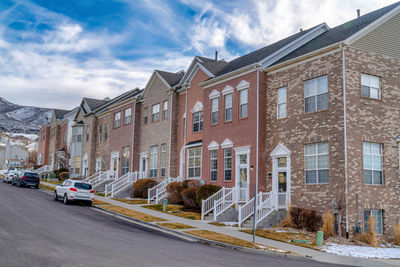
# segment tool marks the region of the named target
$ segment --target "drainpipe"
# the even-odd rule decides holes
[[[349,236],[349,226],[348,199],[348,167],[347,146],[347,116],[346,95],[346,77],[345,73],[346,69],[345,68],[345,51],[346,47],[344,47],[342,43],[340,46],[342,50],[342,71],[343,93],[343,105],[344,127],[344,143],[345,165],[345,199],[346,227],[346,237],[348,240]]]
[[[259,70],[256,66],[257,78],[257,104],[256,102],[257,108],[256,117],[257,121],[256,126],[256,173],[255,177],[256,179],[255,183],[254,202],[254,206],[253,225],[253,243],[255,243],[256,220],[256,216],[257,214],[256,209],[258,204],[257,202],[258,198],[257,194],[258,188],[258,166],[259,166],[258,162],[259,154],[258,156],[259,146]]]
[[[173,102],[172,104],[173,98],[173,92],[171,88],[170,90],[170,100],[168,104],[171,107],[167,107],[169,108],[169,114],[170,125],[169,132],[169,142],[168,147],[169,151],[168,164],[168,177],[170,177],[171,159],[171,155],[172,133],[172,112]]]
[[[131,171],[133,174],[134,170],[134,147],[135,129],[135,125],[136,119],[135,121],[136,113],[136,103],[134,95],[132,98],[134,103],[133,108],[133,112],[131,114],[133,115],[132,126],[132,130],[131,147],[131,160],[130,160],[132,165],[131,166]]]
[[[185,112],[184,129],[185,129],[184,134],[184,142],[183,146],[184,150],[184,159],[183,157],[184,167],[182,180],[184,180],[186,173],[186,152],[187,134],[187,125],[188,113],[187,109],[188,105],[188,89],[186,86],[185,93]]]

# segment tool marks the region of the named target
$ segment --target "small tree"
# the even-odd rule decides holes
[[[38,165],[38,151],[36,150],[34,150],[29,153],[29,156],[27,160],[27,165],[30,169],[30,167],[36,168]]]

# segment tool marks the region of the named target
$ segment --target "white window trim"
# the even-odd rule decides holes
[[[241,80],[240,82],[236,87],[238,91],[245,89],[249,89],[250,85],[250,83],[244,80]]]
[[[218,124],[219,110],[219,98],[217,97],[211,99],[211,125],[215,125]],[[213,121],[213,113],[217,113],[217,120],[214,124]],[[213,107],[213,101],[216,101],[217,105],[216,104],[217,108],[214,112]]]
[[[208,96],[210,100],[211,99],[212,99],[220,97],[220,92],[214,89]]]
[[[234,88],[231,86],[227,85],[222,91],[222,95],[224,95],[229,94],[234,92]]]
[[[282,87],[277,89],[277,119],[280,119],[287,118],[287,87]],[[283,89],[285,89],[285,101],[283,102],[279,102],[279,91]],[[286,106],[285,109],[285,116],[280,117],[279,114],[279,106],[282,106],[280,105],[284,105]]]
[[[327,74],[325,75],[324,75],[310,79],[304,81],[304,96],[303,100],[304,104],[304,114],[308,114],[316,112],[328,110],[329,108],[329,78]],[[319,93],[315,92],[315,94],[307,96],[306,95],[306,89],[305,85],[307,81],[315,80],[315,84],[317,79],[322,78],[322,77],[326,77],[327,81],[327,91],[323,93]],[[328,99],[327,101],[327,105],[326,109],[322,109],[318,110],[317,107],[318,107],[317,96],[322,95],[324,94],[327,94]],[[316,110],[307,112],[306,109],[306,99],[311,97],[315,97],[315,109]]]
[[[218,180],[218,149],[211,149],[210,151],[210,181],[215,182]],[[216,169],[212,169],[212,165],[211,162],[214,160],[216,160],[217,164],[217,168]],[[217,174],[216,179],[214,180],[212,180],[212,175],[211,175],[214,170]],[[216,151],[216,157],[214,158],[211,157],[213,151]]]
[[[363,175],[364,181],[363,179],[364,184],[369,185],[377,186],[381,186],[385,184],[384,173],[384,168],[383,163],[384,165],[383,156],[383,145],[382,143],[368,142],[364,142],[362,143],[363,147]],[[364,162],[364,155],[367,155],[365,154],[372,156],[380,156],[382,168],[380,169],[381,170],[372,168],[370,169],[366,169]],[[382,173],[382,183],[378,184],[374,183],[374,179],[373,175],[371,178],[373,183],[369,184],[365,183],[365,177],[364,170],[368,170],[372,171],[372,176],[374,171],[381,171]],[[381,147],[381,154],[368,154],[364,152],[364,143],[377,144],[379,144]],[[373,166],[373,163],[372,164]]]
[[[203,150],[202,152],[202,147],[200,146],[200,176],[198,177],[189,177],[189,151],[187,151],[187,179],[190,180],[200,180],[202,176],[202,156]],[[194,148],[199,147],[197,144],[196,146],[188,147],[188,150],[192,148]]]
[[[201,111],[203,111],[203,104],[199,101],[197,101],[194,106],[192,110],[191,109],[191,113],[195,113]]]
[[[304,183],[307,185],[313,185],[326,184],[330,184],[331,179],[330,174],[331,176],[330,169],[330,163],[329,142],[322,142],[318,143],[313,143],[304,145]],[[328,169],[329,176],[328,177],[328,182],[324,182],[324,183],[319,182],[319,178],[318,173],[319,170],[326,170],[324,169],[319,169],[318,166],[318,157],[321,156],[325,156],[323,155],[328,155],[328,163],[329,165],[327,169]],[[310,154],[306,155],[305,151],[305,147],[308,145],[316,145],[318,149],[318,144],[321,144],[324,143],[328,144],[328,152],[322,154],[317,152],[316,154]],[[306,175],[306,171],[308,170],[316,170],[317,172],[317,181],[314,183],[307,183]],[[316,169],[306,169],[306,157],[310,157],[312,156],[316,156]]]
[[[369,95],[370,96],[363,96],[361,91],[361,95],[364,97],[368,98],[381,100],[382,98],[382,86],[381,77],[378,76],[365,73],[361,73],[361,80],[360,82],[361,86],[361,90],[363,86],[366,86],[370,88]],[[370,81],[371,77],[378,78],[379,82],[379,87],[377,88],[375,87],[371,87],[371,83],[369,82],[369,85],[363,85],[362,80],[363,80],[362,78],[363,76],[367,76],[369,80]],[[379,98],[373,97],[371,97],[371,88],[378,89]]]
[[[223,174],[224,181],[232,181],[232,169],[233,155],[233,151],[232,147],[224,147],[223,152],[223,160],[224,176]],[[228,159],[226,158],[230,158],[231,162],[231,166],[230,169],[226,169],[225,166],[225,159]],[[225,172],[226,170],[230,170],[231,174],[231,176],[229,180],[226,179]],[[225,157],[225,149],[231,149],[231,153],[230,157]]]
[[[230,139],[226,138],[221,145],[222,148],[231,148],[233,147],[233,143]]]
[[[207,149],[208,147],[208,150],[215,150],[219,149],[219,144],[214,141],[213,141],[208,145]]]

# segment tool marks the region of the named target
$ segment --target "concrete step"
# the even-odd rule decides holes
[[[281,210],[276,210],[274,211],[268,216],[258,223],[257,228],[258,229],[263,229],[270,228],[274,226],[278,225],[283,221],[286,216],[286,210],[284,209],[279,209]],[[253,216],[252,216],[242,224],[242,227],[247,228],[252,228],[253,226]]]

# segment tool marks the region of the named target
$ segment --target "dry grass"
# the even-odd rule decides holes
[[[98,193],[94,193],[99,196],[105,197],[105,193],[104,192],[100,192]]]
[[[94,199],[92,204],[95,205],[111,205],[108,203],[100,200]]]
[[[117,198],[113,198],[113,200],[124,202],[124,203],[136,205],[147,204],[147,200],[141,199],[129,199]]]
[[[398,223],[394,225],[394,239],[393,244],[399,246],[400,246],[400,223]]]
[[[225,224],[218,222],[210,222],[209,224],[217,226],[227,226]]]
[[[303,233],[297,232],[278,232],[270,230],[256,230],[256,235],[261,237],[284,242],[296,245],[314,249],[319,250],[319,248],[315,245],[316,243],[316,238],[315,234],[310,234],[308,235]],[[312,244],[305,243],[301,243],[293,242],[293,240],[304,240],[312,242],[310,243]],[[243,230],[242,232],[249,233],[247,234],[252,234],[254,230]]]
[[[333,215],[331,211],[326,211],[324,214],[322,219],[323,219],[322,231],[324,232],[324,239],[329,239],[327,238],[332,237],[335,235],[334,228],[334,219]]]
[[[178,223],[158,223],[158,225],[172,229],[185,229],[196,228],[194,227],[189,225]]]
[[[117,206],[105,206],[101,208],[108,210],[130,217],[147,222],[156,222],[167,221],[167,220],[157,217],[153,216],[143,213],[135,211],[121,207]]]
[[[50,181],[44,180],[44,182],[56,185],[58,185],[62,183],[62,181]]]
[[[357,236],[356,237],[357,240],[365,243],[370,245],[371,246],[376,247],[379,245],[379,241],[374,230],[375,220],[372,216],[370,216],[367,223],[368,223],[369,232],[364,232]]]
[[[56,187],[50,187],[52,186],[45,185],[41,183],[40,183],[39,187],[42,189],[53,192],[55,188]]]
[[[201,213],[197,212],[187,211],[183,211],[183,206],[179,205],[169,205],[167,206],[167,210],[165,213],[184,218],[194,220],[201,220]],[[163,210],[163,205],[146,205],[148,206],[143,206],[143,207],[161,212],[165,212]]]

